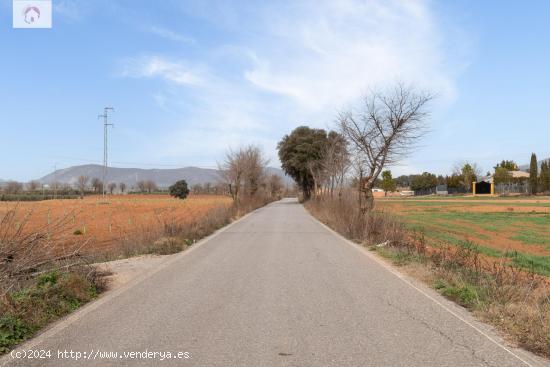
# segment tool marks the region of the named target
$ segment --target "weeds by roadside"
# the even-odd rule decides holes
[[[253,198],[242,201],[238,209],[233,205],[229,206],[214,207],[199,218],[183,221],[173,217],[165,218],[157,218],[157,222],[143,228],[138,232],[133,232],[121,238],[117,246],[108,252],[96,256],[96,260],[108,260],[124,258],[146,254],[167,255],[183,251],[196,242],[230,223],[241,216],[267,204],[271,201],[259,198]]]
[[[32,336],[35,332],[48,323],[70,312],[93,298],[105,288],[103,276],[92,266],[87,264],[87,260],[79,253],[85,243],[70,241],[66,233],[67,219],[63,218],[31,232],[24,230],[30,214],[19,216],[16,206],[0,218],[0,354],[7,352],[14,345]]]
[[[377,210],[366,216],[359,216],[356,201],[350,196],[344,196],[337,199],[321,198],[307,202],[305,206],[317,218],[347,238],[364,245],[400,266],[413,264],[428,269],[428,275],[422,279],[446,297],[467,308],[480,318],[494,325],[511,339],[524,348],[544,356],[550,357],[550,292],[548,279],[536,274],[531,268],[520,268],[506,258],[487,260],[478,246],[467,242],[451,245],[442,243],[437,247],[427,247],[423,232],[411,232],[406,230],[404,225],[392,215]]]
[[[71,312],[96,297],[105,287],[102,274],[98,274],[93,268],[83,266],[69,271],[53,270],[42,274],[33,279],[31,283],[17,291],[4,294],[0,299],[0,354],[7,352],[15,345],[27,339],[47,324]]]

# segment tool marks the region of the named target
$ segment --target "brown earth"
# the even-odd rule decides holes
[[[166,195],[113,195],[104,200],[99,196],[89,196],[82,199],[70,199],[15,203],[9,202],[0,202],[0,217],[11,209],[16,208],[19,223],[24,223],[24,230],[29,232],[39,229],[46,229],[60,222],[64,222],[62,229],[64,237],[67,242],[76,242],[85,243],[84,251],[95,252],[99,250],[109,250],[121,240],[154,226],[160,226],[167,222],[174,222],[182,223],[200,218],[206,215],[208,211],[217,207],[227,206],[231,205],[231,199],[225,196],[205,195],[191,195],[185,200],[176,199]]]

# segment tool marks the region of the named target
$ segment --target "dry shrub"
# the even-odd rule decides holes
[[[151,225],[144,227],[139,231],[134,231],[124,237],[110,253],[106,254],[107,258],[111,258],[128,257],[146,253],[151,254],[158,254],[162,255],[176,253],[184,250],[198,240],[210,234],[229,223],[235,216],[236,211],[234,207],[230,207],[223,206],[213,208],[200,217],[189,219],[183,221],[176,217],[158,217],[157,222]]]
[[[390,213],[378,211],[374,211],[366,215],[361,215],[358,209],[357,201],[357,197],[349,193],[345,193],[338,198],[334,199],[322,196],[311,200],[306,203],[306,207],[320,220],[339,233],[348,238],[360,243],[393,245],[402,243],[404,238],[404,229],[403,224],[395,219]]]
[[[533,296],[520,301],[504,303],[505,304],[496,303],[488,305],[488,307],[480,313],[482,317],[515,337],[519,345],[542,355],[550,356],[550,298],[548,293]]]
[[[80,250],[87,242],[74,242],[73,238],[66,235],[69,215],[40,228],[31,230],[26,227],[31,213],[19,214],[16,206],[4,214],[0,219],[0,354],[7,352],[10,348],[31,336],[38,330],[50,322],[72,311],[93,298],[106,287],[104,275],[98,271],[93,265],[89,265],[86,258],[80,255]]]
[[[16,205],[0,217],[0,294],[4,294],[11,289],[17,289],[29,279],[38,274],[54,269],[66,269],[86,263],[80,252],[87,243],[86,241],[75,241],[67,229],[69,224],[72,213],[69,213],[63,217],[41,227],[31,230],[27,230],[27,225],[31,216],[32,212],[20,213]]]

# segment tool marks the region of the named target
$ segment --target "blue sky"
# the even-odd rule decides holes
[[[332,128],[337,111],[353,105],[368,88],[382,88],[399,80],[436,92],[439,96],[433,104],[429,132],[420,149],[393,169],[394,174],[428,171],[447,174],[457,162],[468,160],[476,162],[486,171],[501,159],[513,159],[520,163],[528,162],[531,152],[550,158],[550,119],[547,112],[550,99],[550,2],[546,1],[317,1],[238,2],[224,1],[180,1],[54,0],[53,29],[12,29],[12,1],[0,0],[0,41],[2,48],[0,63],[0,99],[2,103],[0,157],[0,178],[26,181],[51,172],[55,163],[58,168],[87,163],[102,163],[102,124],[97,118],[104,106],[112,105],[116,109],[112,119],[116,126],[110,133],[110,159],[114,166],[144,167],[215,166],[227,148],[247,143],[259,144],[277,166],[276,142],[299,124]]]

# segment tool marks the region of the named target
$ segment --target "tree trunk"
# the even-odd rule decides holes
[[[369,182],[365,182],[367,183],[362,184],[361,189],[362,195],[364,200],[361,203],[360,209],[362,214],[367,214],[373,210],[374,206],[374,198],[372,190],[373,184]]]

